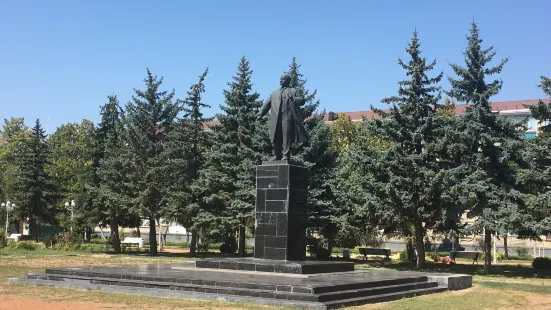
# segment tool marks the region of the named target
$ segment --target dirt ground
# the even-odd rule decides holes
[[[72,310],[76,309],[83,310],[111,309],[116,308],[120,308],[119,305],[111,305],[113,306],[105,305],[96,305],[85,303],[59,302],[48,302],[38,299],[31,298],[26,296],[21,296],[0,296],[0,310],[17,309],[41,310],[45,309],[68,310]]]

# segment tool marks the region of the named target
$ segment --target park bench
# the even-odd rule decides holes
[[[359,252],[362,256],[363,254],[363,259],[365,260],[367,259],[367,255],[384,255],[385,257],[385,261],[390,261],[391,250],[390,249],[380,248],[359,248]]]
[[[450,253],[450,258],[452,259],[452,263],[455,264],[456,257],[457,258],[461,258],[472,259],[474,265],[475,261],[478,265],[478,258],[481,257],[482,253],[481,252],[473,251],[453,251],[451,252]]]
[[[122,241],[121,242],[121,246],[123,251],[126,251],[127,248],[132,248],[134,247],[138,249],[144,248],[144,241],[142,238],[134,237],[124,237],[126,238]]]
[[[19,242],[20,238],[21,238],[22,234],[12,234],[6,239],[10,239],[14,241],[15,242]]]

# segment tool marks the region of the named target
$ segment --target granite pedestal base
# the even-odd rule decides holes
[[[286,274],[202,268],[196,268],[194,263],[181,264],[90,267],[62,268],[51,268],[42,273],[32,273],[21,279],[9,279],[10,283],[53,286],[58,287],[172,297],[177,298],[247,302],[283,306],[324,309],[345,307],[392,300],[445,291],[449,287],[438,283],[451,283],[443,278],[450,275],[438,275],[415,272],[377,271],[359,271],[324,274]],[[431,277],[438,277],[437,281]],[[462,283],[468,284],[469,280]]]
[[[289,261],[273,260],[250,258],[216,258],[214,259],[201,259],[196,261],[195,266],[198,268],[208,268],[247,271],[269,272],[276,273],[305,274],[332,273],[339,272],[347,272],[354,271],[354,262],[338,261]]]
[[[255,220],[255,244],[254,257],[263,259],[300,261],[306,259],[306,240],[307,214],[306,205],[308,181],[308,169],[293,162],[281,161],[263,162],[257,169],[256,186],[257,190],[256,197]]]

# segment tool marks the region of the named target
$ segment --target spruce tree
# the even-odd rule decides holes
[[[479,30],[474,20],[471,25],[470,33],[467,37],[468,45],[464,52],[465,66],[450,64],[457,78],[449,78],[451,89],[448,94],[459,101],[470,104],[465,115],[459,118],[454,127],[456,137],[455,142],[456,156],[460,156],[460,161],[464,169],[464,173],[458,186],[462,203],[468,211],[468,217],[476,220],[470,229],[475,232],[485,232],[485,272],[489,272],[491,267],[492,251],[492,233],[501,231],[505,225],[509,227],[508,218],[518,218],[515,201],[518,201],[518,193],[515,188],[515,159],[518,159],[520,133],[514,125],[502,117],[492,112],[490,98],[498,93],[504,83],[497,79],[490,82],[485,82],[487,77],[501,72],[508,59],[501,60],[494,67],[488,66],[496,54],[492,46],[484,50],[481,45],[483,41],[479,36]]]
[[[256,121],[256,114],[261,106],[258,93],[252,91],[252,71],[246,58],[242,57],[238,67],[237,74],[233,77],[233,81],[228,83],[229,89],[224,91],[225,104],[220,106],[223,113],[217,113],[216,118],[220,121],[220,125],[212,127],[214,134],[213,145],[210,149],[208,156],[208,167],[202,174],[202,187],[209,190],[203,194],[205,205],[204,210],[210,210],[201,214],[201,222],[209,224],[211,232],[223,235],[229,251],[234,251],[234,231],[239,230],[239,252],[240,256],[245,256],[245,244],[246,228],[252,225],[255,203],[256,188],[255,175],[256,166],[260,163],[262,155],[258,150],[255,143]],[[212,225],[212,218],[218,218],[217,225]]]
[[[286,73],[290,75],[291,81],[289,87],[295,88],[299,91],[299,95],[305,100],[305,104],[299,108],[299,115],[305,120],[311,117],[319,106],[319,100],[316,100],[317,89],[310,93],[306,86],[307,80],[304,76],[300,71],[301,65],[296,62],[296,57],[293,57],[290,66],[289,64],[289,69]]]
[[[319,102],[316,98],[317,91],[310,92],[306,87],[307,80],[300,70],[301,66],[297,62],[294,56],[287,72],[291,77],[291,81],[289,87],[296,88],[301,96],[305,99],[305,104],[298,108],[297,116],[302,118],[308,138],[308,142],[304,144],[295,144],[292,146],[291,155],[293,159],[305,165],[308,169],[310,174],[309,177],[307,206],[309,211],[309,222],[310,228],[318,231],[328,239],[328,247],[332,248],[334,239],[337,231],[336,226],[333,220],[336,207],[333,194],[330,183],[336,162],[337,154],[331,147],[331,134],[330,130],[323,120],[324,112],[316,114],[316,110],[319,106]]]
[[[96,131],[97,163],[97,168],[95,172],[96,185],[90,189],[94,199],[93,203],[94,207],[89,216],[93,217],[99,222],[109,225],[111,233],[110,240],[116,254],[120,254],[121,250],[119,234],[119,226],[126,226],[133,221],[132,210],[132,199],[135,195],[132,186],[132,158],[127,144],[123,119],[124,114],[115,95],[108,96],[108,103],[101,107],[101,120]]]
[[[337,162],[337,152],[332,149],[331,143],[332,141],[330,129],[321,116],[316,116],[308,121],[307,131],[309,135],[309,140],[308,144],[304,146],[302,154],[299,158],[306,164],[309,170],[307,205],[308,209],[309,225],[310,229],[314,229],[326,238],[328,250],[331,252],[338,232],[337,217],[341,214],[341,209],[336,200],[331,183],[333,179]]]
[[[0,201],[14,200],[23,195],[19,192],[20,188],[18,185],[20,183],[21,171],[18,162],[18,158],[22,151],[24,143],[30,136],[30,130],[25,124],[23,118],[12,118],[8,119],[4,119],[4,123],[0,131]],[[0,212],[0,223],[6,223],[5,212]]]
[[[441,164],[439,151],[440,136],[443,120],[435,113],[439,109],[441,73],[431,78],[427,74],[435,68],[436,61],[428,62],[421,52],[416,30],[406,50],[411,58],[407,63],[399,58],[399,64],[406,72],[408,79],[399,82],[398,95],[383,99],[383,102],[391,105],[390,112],[376,111],[384,120],[365,121],[362,127],[363,135],[369,137],[373,136],[389,143],[388,148],[378,148],[373,145],[371,139],[362,139],[345,155],[344,164],[349,184],[349,190],[361,197],[351,199],[352,205],[367,224],[385,227],[385,233],[397,232],[407,237],[412,237],[417,255],[417,268],[423,268],[425,260],[425,251],[424,242],[427,230],[438,228],[444,219],[442,213],[454,205],[448,191],[454,181],[449,177],[447,168]]]
[[[51,176],[47,174],[45,168],[50,162],[50,149],[46,135],[38,118],[32,130],[29,139],[24,142],[21,154],[19,156],[19,163],[21,174],[19,191],[22,195],[19,200],[19,212],[20,218],[29,218],[29,223],[33,228],[34,238],[37,242],[39,238],[39,232],[41,224],[56,224],[56,213],[60,210],[56,203],[58,198],[57,191],[57,187]]]
[[[153,75],[147,68],[147,75],[144,81],[146,89],[142,90],[134,89],[135,93],[132,97],[132,101],[127,104],[126,108],[127,118],[125,124],[127,128],[129,148],[132,158],[133,166],[132,187],[137,196],[133,203],[140,209],[142,215],[149,219],[149,229],[150,255],[157,255],[157,245],[155,221],[161,217],[160,213],[163,202],[161,183],[164,176],[158,173],[159,160],[167,136],[172,129],[176,118],[180,110],[179,106],[173,102],[174,92],[160,91],[163,79]]]
[[[192,237],[190,247],[190,254],[195,257],[197,245],[197,234],[201,227],[197,218],[200,211],[202,189],[198,182],[201,171],[205,169],[206,153],[211,143],[212,134],[205,130],[205,124],[213,119],[204,117],[203,109],[211,107],[202,102],[202,95],[205,90],[204,81],[208,73],[208,67],[199,78],[199,82],[191,86],[186,99],[182,101],[184,114],[183,118],[178,120],[173,130],[168,137],[166,146],[163,152],[162,160],[164,164],[162,172],[166,180],[165,190],[168,203],[166,213],[192,232]]]
[[[539,125],[537,136],[527,140],[522,157],[527,164],[523,168],[519,170],[517,181],[526,194],[525,200],[526,206],[522,223],[522,228],[519,234],[522,237],[528,237],[534,239],[539,239],[539,236],[551,234],[551,157],[549,153],[551,146],[551,102],[545,103],[542,99],[535,105],[524,105],[531,110],[531,116],[537,120]],[[543,76],[540,86],[546,95],[551,99],[551,80]]]

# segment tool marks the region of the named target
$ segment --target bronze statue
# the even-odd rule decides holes
[[[290,150],[292,143],[306,142],[307,138],[305,130],[297,110],[299,106],[302,106],[306,101],[301,97],[297,89],[289,87],[291,79],[289,74],[283,74],[280,79],[281,88],[274,91],[265,101],[257,115],[258,119],[262,117],[270,110],[269,122],[269,135],[274,149],[275,160],[290,160]]]

